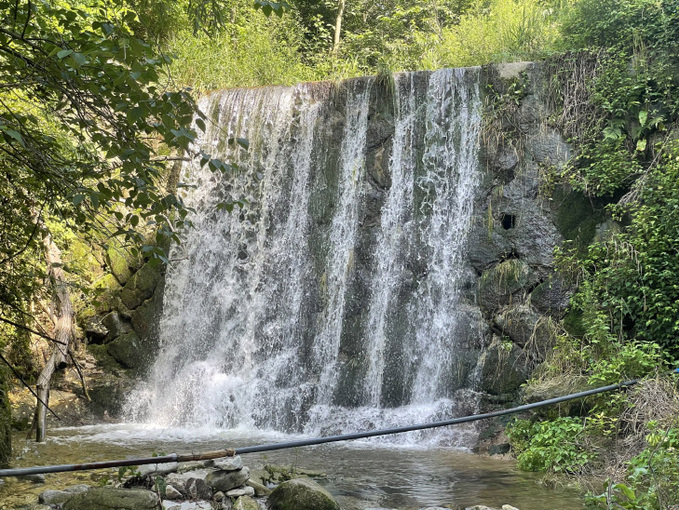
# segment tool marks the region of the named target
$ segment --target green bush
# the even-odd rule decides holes
[[[585,465],[595,458],[594,454],[587,449],[585,439],[587,434],[583,418],[561,417],[551,421],[532,422],[525,420],[516,420],[507,429],[514,453],[516,454],[519,468],[523,470],[558,473],[580,473]]]

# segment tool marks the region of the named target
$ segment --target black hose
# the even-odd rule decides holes
[[[62,472],[91,470],[125,466],[130,466],[199,460],[244,454],[279,450],[373,437],[378,436],[390,435],[472,422],[517,413],[533,409],[628,387],[638,383],[640,379],[632,380],[580,392],[498,411],[428,423],[332,436],[269,444],[251,446],[229,450],[199,454],[187,454],[183,455],[173,454],[163,456],[121,460],[95,462],[83,464],[59,465],[26,468],[4,469],[0,470],[0,477],[17,476]],[[671,370],[672,374],[679,373],[679,368]]]

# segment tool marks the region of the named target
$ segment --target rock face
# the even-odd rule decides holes
[[[292,285],[282,279],[294,269],[301,282],[299,311],[286,315],[294,318],[295,344],[309,371],[326,365],[325,360],[313,360],[316,337],[337,338],[336,384],[328,401],[347,409],[371,405],[391,409],[411,401],[414,381],[420,383],[415,360],[427,354],[405,344],[415,336],[418,314],[407,315],[430,295],[437,296],[436,280],[459,281],[454,307],[455,320],[445,323],[436,348],[449,351],[456,366],[437,382],[440,395],[467,388],[481,389],[487,397],[482,406],[502,405],[516,398],[517,390],[552,347],[555,336],[554,322],[563,318],[574,285],[555,276],[553,251],[566,239],[581,245],[597,232],[598,217],[589,202],[565,187],[553,187],[546,175],[565,166],[573,152],[556,128],[550,125],[549,76],[543,65],[525,63],[494,66],[468,72],[464,80],[479,79],[483,122],[480,139],[480,185],[474,185],[472,227],[454,273],[439,274],[424,262],[436,250],[426,237],[435,227],[417,230],[433,218],[431,197],[443,194],[427,187],[432,178],[423,157],[434,157],[423,149],[430,142],[425,131],[406,140],[402,132],[410,129],[399,116],[398,98],[428,96],[433,76],[422,72],[396,81],[398,95],[364,79],[355,80],[335,93],[311,128],[313,139],[328,138],[323,150],[312,148],[304,161],[321,161],[298,191],[288,179],[294,171],[280,165],[269,194],[292,198],[269,204],[267,213],[254,207],[241,213],[242,239],[228,238],[234,247],[224,261],[232,271],[218,264],[199,270],[211,286],[214,274],[235,274],[240,279],[261,247],[294,244],[304,247],[305,260],[296,266],[279,254],[257,254],[263,260],[275,260],[276,269],[266,279],[274,297]],[[162,271],[147,264],[137,269],[109,256],[120,290],[119,301],[102,322],[108,331],[104,352],[121,366],[137,373],[143,372],[155,354],[164,281]],[[351,179],[342,176],[342,144],[350,121],[347,106],[356,96],[364,99],[366,140],[356,150],[366,158]],[[389,221],[393,223],[395,263],[384,275],[384,342],[369,352],[362,343],[376,327],[379,307],[370,303],[380,288],[374,281],[381,266],[382,237]],[[188,312],[200,325],[194,328],[189,321],[180,326],[192,331],[199,327],[215,338],[238,313],[235,308],[221,310],[201,299],[192,299]],[[256,342],[275,343],[287,303],[267,302],[258,309]],[[336,241],[334,226],[343,207],[337,196],[357,196],[351,221],[351,247]],[[316,397],[313,388],[294,398],[295,411],[271,421],[284,428],[297,429]],[[325,334],[320,325],[334,299],[328,285],[341,279],[343,303],[337,319],[339,334]],[[261,233],[285,228],[275,222],[287,217],[294,203],[302,207],[289,237],[263,242],[255,241]],[[392,161],[404,156],[395,142],[413,149],[413,176],[398,176]],[[388,211],[401,211],[392,202],[400,185],[413,207],[391,221]],[[365,381],[379,361],[382,390],[374,392]],[[269,387],[291,378],[288,364],[281,364]],[[252,204],[258,203],[263,186],[244,183]],[[216,481],[237,475],[211,475],[212,488],[229,491]],[[412,110],[418,124],[427,125],[421,108]],[[311,232],[307,240],[292,235],[306,228]],[[170,379],[180,372],[178,365],[170,363]],[[185,312],[178,307],[167,315],[176,318]],[[355,177],[355,189],[342,188]],[[195,341],[180,335],[183,346]],[[446,195],[448,210],[455,201]],[[174,281],[190,281],[194,278],[177,277]],[[309,199],[297,200],[307,190]],[[399,180],[413,183],[410,190]],[[282,138],[274,143],[295,142]],[[202,349],[203,337],[195,340]]]
[[[309,479],[302,478],[291,480],[284,482],[274,489],[267,501],[267,509],[272,510],[341,510],[338,504],[333,498],[325,489],[315,482]]]
[[[86,492],[75,495],[66,502],[62,508],[66,510],[157,510],[160,503],[157,495],[153,492],[148,490],[135,489],[95,488]]]

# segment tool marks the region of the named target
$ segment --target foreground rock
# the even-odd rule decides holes
[[[94,488],[87,491],[73,496],[63,505],[63,510],[157,510],[160,504],[158,496],[153,492],[148,490],[138,489],[98,488]]]
[[[303,478],[298,478],[284,482],[274,489],[268,499],[267,509],[272,510],[340,510],[340,506],[330,494],[328,491],[312,480]]]

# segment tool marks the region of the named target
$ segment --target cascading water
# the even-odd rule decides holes
[[[132,419],[171,426],[246,427],[309,434],[323,434],[421,422],[475,411],[474,367],[481,341],[466,322],[460,290],[465,277],[465,244],[480,174],[477,167],[480,118],[479,71],[474,68],[397,74],[393,85],[370,79],[351,80],[341,85],[315,84],[217,92],[200,103],[212,122],[196,144],[238,166],[238,171],[222,174],[188,165],[184,179],[195,186],[186,196],[195,228],[187,231],[168,271],[160,333],[161,350],[147,382],[128,399],[127,413]],[[473,428],[410,434],[395,440],[466,446],[473,438]],[[230,213],[221,210],[219,203],[246,198],[247,205]],[[228,142],[236,138],[249,139],[247,151]],[[460,342],[460,325],[468,330]]]

